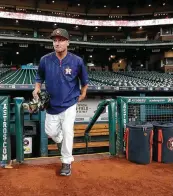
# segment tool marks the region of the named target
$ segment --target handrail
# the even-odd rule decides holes
[[[111,130],[116,128],[115,127],[115,120],[114,118],[113,120],[114,125],[112,126],[110,121],[112,117],[115,118],[115,109],[114,104],[115,106],[115,100],[111,99],[106,99],[108,100],[105,100],[99,103],[99,104],[95,113],[93,117],[89,123],[85,130],[84,136],[86,144],[86,153],[88,153],[88,143],[90,140],[90,136],[89,134],[92,128],[95,123],[106,107],[108,104],[109,106],[109,113],[108,111],[109,119],[109,131],[113,131]],[[114,150],[110,149],[111,154],[115,154]],[[114,129],[113,134],[114,134],[115,130]],[[113,147],[114,148],[115,148],[114,144]],[[113,109],[112,107],[113,105]]]

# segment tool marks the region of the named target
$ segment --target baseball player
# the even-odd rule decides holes
[[[50,37],[53,41],[53,46],[55,51],[44,56],[40,60],[40,62],[36,76],[35,90],[33,92],[33,96],[36,100],[38,97],[38,92],[40,92],[41,86],[44,81],[46,89],[50,96],[50,102],[49,106],[46,110],[45,129],[46,134],[50,136],[57,144],[58,148],[61,153],[61,157],[62,167],[60,171],[60,175],[68,176],[71,175],[71,164],[74,160],[72,154],[74,133],[73,128],[76,115],[76,107],[77,103],[83,100],[86,96],[88,85],[88,76],[83,60],[78,56],[69,52],[68,53],[69,40],[69,36],[68,32],[64,29],[58,28],[52,32]]]

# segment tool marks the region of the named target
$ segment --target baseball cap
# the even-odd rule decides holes
[[[69,35],[66,29],[58,28],[56,29],[51,33],[50,38],[53,39],[53,37],[59,36],[64,38],[68,40],[69,40]]]

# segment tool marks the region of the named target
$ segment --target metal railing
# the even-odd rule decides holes
[[[92,128],[95,123],[106,107],[107,105],[108,107],[108,111],[109,129],[109,151],[111,155],[116,155],[116,101],[112,99],[103,101],[99,104],[97,109],[96,112],[86,128],[85,131],[84,135],[86,144],[86,153],[88,153],[88,143],[90,140],[90,132]]]

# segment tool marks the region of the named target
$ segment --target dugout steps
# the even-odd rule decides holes
[[[88,142],[88,147],[93,149],[89,149],[90,151],[94,151],[94,148],[97,148],[109,147],[109,125],[106,123],[96,123],[92,128],[90,132],[90,136],[91,136],[89,144]],[[84,153],[86,146],[86,144],[84,139],[84,135],[87,124],[75,124],[74,127],[74,143],[73,148],[77,150],[73,150],[75,155],[76,152],[78,154],[79,152],[77,151],[82,151],[82,149]],[[50,151],[54,151],[53,153],[56,154],[57,149],[57,145],[54,143],[50,137],[48,137],[48,154],[50,154],[51,156],[52,152]],[[107,151],[107,148],[103,149]],[[100,149],[96,149],[98,150]]]
[[[60,163],[61,165],[61,162],[59,158],[59,156],[53,156],[51,157],[42,157],[30,158],[26,158],[24,164],[27,165],[41,165],[46,164],[44,165],[55,164]],[[106,153],[100,153],[84,154],[79,154],[74,155],[75,162],[78,162],[86,160],[88,161],[89,160],[98,160],[109,159],[113,158],[110,154],[109,152],[104,152]],[[13,162],[13,164],[18,164],[15,159]]]
[[[104,141],[106,142],[89,142],[88,145],[90,147],[102,147],[109,146],[109,141]],[[86,144],[84,143],[74,143],[73,148],[85,148],[86,146]],[[55,144],[52,144],[48,145],[48,150],[57,150],[57,145]]]

